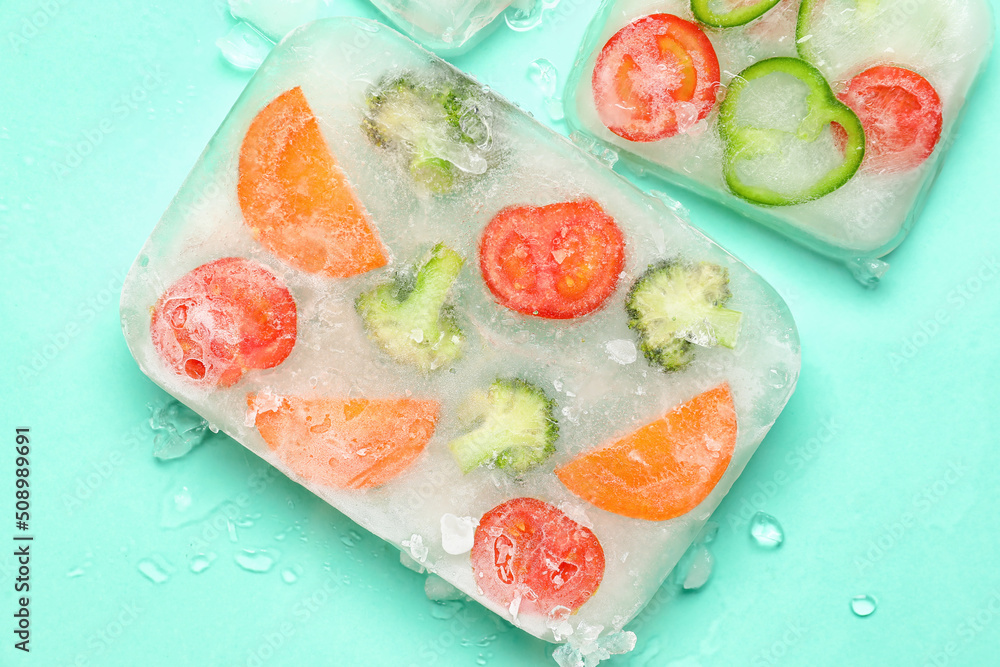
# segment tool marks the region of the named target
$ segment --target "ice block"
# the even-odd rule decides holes
[[[467,50],[488,33],[487,28],[495,26],[499,15],[509,7],[528,15],[541,0],[372,0],[373,4],[395,24],[425,46],[440,54],[458,54]]]
[[[404,37],[372,21],[338,17],[299,27],[274,49],[227,116],[144,246],[126,280],[121,307],[124,336],[141,369],[155,382],[265,460],[474,599],[539,638],[564,641],[569,630],[598,639],[616,634],[651,598],[734,482],[793,392],[799,369],[797,330],[785,304],[767,283],[656,199],[647,196],[576,146]]]
[[[974,81],[983,69],[992,43],[992,15],[986,0],[605,0],[588,30],[565,93],[566,119],[572,128],[615,149],[633,167],[716,200],[818,252],[847,264],[862,282],[873,286],[888,266],[880,259],[901,243],[917,217],[951,141]]]

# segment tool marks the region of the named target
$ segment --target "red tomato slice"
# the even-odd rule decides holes
[[[151,324],[152,341],[161,358],[179,375],[205,386],[229,387],[238,381],[247,370],[271,368],[281,363],[291,352],[296,338],[297,316],[296,305],[290,293],[281,280],[262,265],[247,259],[228,257],[200,266],[183,277],[164,292],[153,308]]]
[[[520,313],[555,319],[573,318],[589,313],[600,307],[615,288],[624,263],[624,243],[622,234],[615,221],[592,199],[536,207],[532,206],[509,207],[499,212],[487,226],[480,243],[480,266],[485,283],[499,303]]]
[[[698,25],[669,14],[654,14],[636,20],[619,30],[605,45],[597,59],[592,78],[594,100],[600,119],[612,132],[630,141],[650,142],[673,136],[684,126],[688,126],[706,117],[714,106],[720,79],[719,62],[712,43]]]
[[[600,584],[605,570],[604,552],[594,533],[571,519],[553,505],[531,498],[523,497],[513,499],[495,507],[483,516],[476,531],[471,558],[476,583],[486,596],[506,607],[517,601],[517,613],[534,614],[548,614],[554,607],[563,606],[575,611],[590,599]]]
[[[931,154],[939,139],[942,127],[942,115],[940,98],[934,88],[924,77],[910,70],[892,66],[875,66],[856,76],[850,81],[847,90],[837,96],[858,115],[866,135],[866,152],[863,165],[866,169],[881,172],[896,172],[911,169],[919,165]]]

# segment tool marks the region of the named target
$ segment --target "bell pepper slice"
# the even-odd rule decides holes
[[[694,16],[700,23],[713,27],[726,28],[743,25],[760,17],[778,4],[781,0],[691,0],[691,9]]]
[[[774,206],[793,205],[813,200],[828,194],[846,184],[859,168],[865,153],[865,135],[860,120],[850,108],[838,100],[823,75],[809,63],[796,58],[780,57],[760,61],[745,69],[731,81],[725,99],[720,106],[719,131],[725,146],[723,165],[723,175],[731,191],[738,196],[759,204]],[[811,181],[795,188],[781,188],[781,183],[765,182],[749,182],[744,168],[750,161],[766,158],[783,161],[795,160],[785,150],[793,142],[816,143],[828,126],[838,126],[843,131],[842,157]],[[794,124],[794,129],[771,127],[758,127],[741,118],[741,108],[755,93],[747,93],[754,81],[773,75],[790,76],[805,86],[805,115],[799,119],[791,118],[779,119]],[[789,96],[799,95],[804,86],[792,83],[787,90]],[[773,109],[780,109],[790,100],[773,98]],[[838,142],[833,141],[831,128],[830,146],[833,150]],[[796,173],[807,173],[812,162]]]

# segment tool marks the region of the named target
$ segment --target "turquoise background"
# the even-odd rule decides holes
[[[12,544],[14,428],[29,425],[32,437],[32,636],[30,657],[12,649],[14,547],[0,546],[0,664],[70,665],[545,665],[552,647],[513,628],[474,604],[441,606],[424,598],[422,577],[399,566],[396,551],[281,476],[227,437],[213,436],[183,459],[164,463],[153,458],[148,404],[163,405],[166,396],[138,371],[120,332],[117,306],[121,281],[144,240],[250,76],[223,61],[214,43],[232,24],[224,2],[52,0],[6,3],[0,18],[0,249],[3,274],[0,441],[0,544]],[[1000,72],[995,51],[921,219],[906,243],[889,257],[891,269],[877,291],[864,291],[844,269],[695,196],[650,182],[684,202],[694,223],[761,273],[788,301],[800,328],[804,359],[798,391],[719,510],[714,575],[701,591],[681,594],[668,583],[634,624],[638,649],[614,665],[996,665],[1000,633],[1000,455],[997,377],[1000,366],[1000,224],[998,186]],[[538,29],[521,34],[501,28],[456,63],[561,132],[527,74],[531,61],[544,56],[566,75],[596,0],[563,0]],[[777,551],[761,551],[749,538],[746,518],[759,508],[779,518],[787,533]],[[261,548],[278,561],[267,573],[239,568],[236,555]],[[359,1],[334,0],[329,12],[376,18],[376,10]],[[876,596],[879,609],[867,619],[853,615],[848,602],[859,593]],[[217,556],[200,575],[189,568],[198,552]],[[139,570],[152,562],[167,578],[156,584]]]

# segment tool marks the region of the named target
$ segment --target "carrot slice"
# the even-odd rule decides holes
[[[265,107],[252,122],[242,144],[239,162],[238,198],[244,217],[254,237],[279,258],[299,269],[332,277],[349,277],[383,266],[387,261],[380,241],[363,206],[356,197],[325,143],[317,121],[300,88],[296,87],[282,94]]]
[[[288,396],[264,400],[252,393],[247,399],[250,410],[256,413],[255,424],[266,443],[289,468],[301,477],[321,485],[347,489],[361,489],[382,485],[400,474],[418,457],[433,434],[441,405],[435,401],[400,398],[373,399],[311,398]]]
[[[685,514],[704,500],[718,483],[730,463],[736,442],[737,420],[729,385],[724,383],[669,411],[664,417],[642,427],[621,439],[581,455],[555,471],[566,487],[576,495],[602,509],[632,518],[659,521],[670,519]]]

